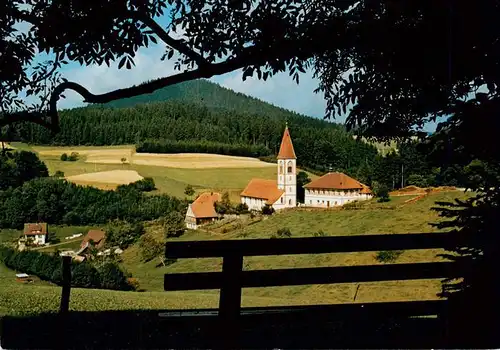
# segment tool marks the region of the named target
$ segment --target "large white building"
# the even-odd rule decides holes
[[[352,178],[345,174],[337,172],[331,172],[311,182],[304,186],[305,192],[305,206],[316,207],[322,207],[326,208],[340,206],[353,201],[366,200],[372,198],[372,194],[369,187]]]
[[[266,204],[273,207],[276,210],[293,207],[297,206],[296,181],[296,157],[288,127],[286,127],[283,135],[279,153],[277,158],[278,160],[278,169],[277,180],[256,179],[252,179],[246,187],[240,194],[241,202],[247,205],[250,210],[261,210]]]

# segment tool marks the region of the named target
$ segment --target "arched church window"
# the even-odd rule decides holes
[[[289,161],[287,165],[287,172],[289,173],[293,173],[293,165],[292,161]]]
[[[283,174],[283,162],[280,162],[279,169],[279,173],[282,174]]]
[[[289,199],[289,205],[292,205],[292,201],[293,200]]]

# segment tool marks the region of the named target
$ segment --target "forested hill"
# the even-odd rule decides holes
[[[276,116],[287,117],[298,114],[294,112],[281,108],[260,100],[241,93],[239,93],[204,79],[188,81],[160,89],[152,93],[114,101],[104,105],[117,108],[132,107],[138,104],[171,101],[179,101],[189,103],[200,104],[209,108],[214,108],[226,110],[234,110],[262,114],[271,114]]]
[[[19,124],[9,130],[3,130],[10,141],[16,139],[35,144],[74,145],[97,145],[138,144],[145,145],[144,141],[158,152],[172,152],[176,150],[188,149],[192,152],[206,152],[219,149],[226,154],[237,151],[237,155],[263,156],[277,154],[286,121],[290,127],[299,165],[324,171],[331,167],[335,170],[356,172],[360,165],[366,165],[372,161],[377,153],[375,148],[363,142],[356,142],[343,126],[315,118],[303,116],[221,87],[205,80],[198,80],[166,88],[149,95],[141,96],[107,105],[93,106],[60,111],[61,132],[54,136],[41,127],[31,124]],[[154,103],[155,99],[168,100]],[[174,145],[178,141],[183,141],[182,145]],[[160,142],[158,148],[153,144]]]

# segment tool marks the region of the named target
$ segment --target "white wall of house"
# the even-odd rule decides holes
[[[36,235],[25,235],[25,239],[31,238],[32,240],[32,244],[37,245],[44,245],[46,242],[46,235],[42,234],[38,234]]]
[[[241,196],[241,203],[245,204],[248,206],[249,210],[261,210],[264,206],[266,203],[266,199],[262,199],[250,197]]]
[[[278,159],[278,171],[277,180],[278,188],[285,191],[284,203],[284,207],[295,207],[297,202],[296,179],[296,159]]]
[[[324,208],[340,206],[350,202],[370,199],[372,195],[366,194],[362,194],[357,191],[344,191],[325,189],[305,189],[305,206],[314,207],[324,207]]]

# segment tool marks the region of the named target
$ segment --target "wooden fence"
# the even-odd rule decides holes
[[[320,284],[348,283],[382,281],[428,279],[461,277],[463,272],[456,262],[437,262],[390,264],[361,266],[319,267],[243,271],[243,260],[245,256],[259,256],[332,253],[420,249],[449,248],[452,241],[451,233],[423,233],[419,234],[395,234],[325,237],[269,239],[195,241],[167,242],[165,254],[167,258],[198,258],[223,257],[222,272],[207,272],[171,273],[164,275],[164,289],[168,291],[220,289],[218,316],[227,330],[232,329],[235,333],[240,315],[248,310],[241,308],[241,300],[242,288]],[[423,301],[356,304],[350,304],[287,308],[288,311],[309,309],[326,310],[330,313],[347,315],[352,314],[367,313],[415,316],[443,314],[446,304],[444,300]],[[260,312],[270,312],[277,308],[252,308]]]

